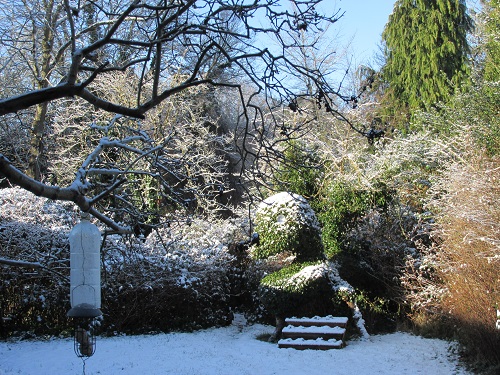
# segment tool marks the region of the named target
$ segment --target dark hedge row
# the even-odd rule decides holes
[[[245,310],[257,320],[259,305],[255,300],[256,292],[248,289],[251,285],[243,272],[234,267],[229,270],[209,270],[202,273],[190,284],[181,285],[165,271],[157,274],[157,280],[153,283],[149,277],[140,280],[134,275],[134,285],[119,279],[108,279],[102,286],[102,307],[103,315],[99,325],[99,333],[110,335],[120,333],[134,334],[151,332],[179,330],[192,330],[216,326],[223,326],[231,323],[234,310]],[[0,288],[0,337],[67,334],[73,325],[65,315],[69,309],[69,283],[50,272],[42,269],[28,270],[14,267],[0,266],[0,277],[2,281]]]

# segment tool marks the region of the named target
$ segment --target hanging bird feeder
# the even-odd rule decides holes
[[[74,345],[75,353],[80,357],[90,357],[95,353],[96,339],[94,332],[96,318],[102,315],[101,309],[100,260],[101,234],[96,225],[89,222],[89,213],[82,213],[81,222],[74,227],[69,236],[70,248],[70,295],[71,309],[67,312],[68,317],[73,318],[75,324],[74,331]]]

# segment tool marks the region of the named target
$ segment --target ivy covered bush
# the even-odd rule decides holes
[[[318,216],[323,228],[322,234],[326,254],[330,258],[346,250],[346,236],[352,229],[356,227],[360,219],[373,208],[384,208],[392,198],[390,197],[391,192],[383,185],[377,188],[364,188],[351,183],[336,181],[330,184],[321,200],[317,203],[319,211]]]
[[[342,300],[338,298],[339,287],[330,275],[334,274],[334,264],[326,260],[321,237],[321,230],[314,212],[306,200],[301,196],[286,192],[281,192],[266,199],[259,207],[256,213],[256,229],[259,235],[260,243],[252,248],[253,256],[260,259],[272,258],[278,255],[290,255],[288,264],[281,269],[264,277],[260,282],[259,291],[261,302],[267,310],[276,317],[276,330],[271,339],[275,340],[279,338],[284,324],[284,318],[288,316],[304,316],[325,315],[339,312],[339,309],[346,308]]]
[[[333,310],[337,310],[342,309],[334,295],[334,288],[329,277],[330,268],[330,264],[323,261],[294,263],[276,272],[266,276],[261,280],[260,295],[261,300],[268,310],[272,311],[277,316],[303,316],[326,315],[331,314]]]
[[[311,261],[324,259],[323,247],[321,237],[321,230],[315,214],[308,202],[302,196],[286,192],[282,192],[268,198],[261,203],[256,213],[255,221],[256,223],[255,229],[259,235],[259,244],[252,249],[253,258],[264,259],[274,255],[286,252],[293,254],[298,262]]]

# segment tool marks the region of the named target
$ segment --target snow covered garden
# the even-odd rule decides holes
[[[456,344],[418,337],[405,332],[371,336],[353,326],[346,347],[338,350],[322,351],[282,349],[267,340],[276,328],[266,322],[266,311],[258,300],[258,283],[263,276],[287,263],[286,259],[244,265],[237,259],[243,255],[223,242],[242,235],[243,228],[230,220],[209,226],[198,221],[171,232],[172,242],[166,245],[153,240],[154,236],[142,239],[109,236],[104,242],[103,263],[103,317],[100,323],[95,354],[84,362],[75,355],[71,337],[71,327],[65,315],[68,308],[68,248],[66,240],[70,228],[77,220],[77,213],[66,206],[15,188],[0,190],[2,244],[9,238],[10,249],[16,249],[18,258],[34,260],[24,265],[35,272],[12,273],[12,268],[2,268],[2,333],[12,337],[0,343],[0,375],[19,374],[79,374],[84,367],[86,374],[228,374],[323,374],[335,370],[343,374],[467,374],[459,364]],[[337,286],[348,292],[351,287],[329,271]],[[280,226],[291,218],[276,212]],[[161,333],[179,329],[192,332]],[[311,208],[299,199],[299,207]],[[234,309],[247,308],[245,315]],[[290,201],[291,196],[286,195],[285,204]],[[13,297],[23,289],[18,299]],[[220,328],[202,327],[225,326]]]
[[[96,354],[85,362],[85,374],[134,375],[140,374],[157,375],[171,374],[182,375],[274,375],[282,374],[293,375],[309,374],[314,375],[334,374],[349,375],[465,375],[469,374],[459,363],[454,344],[434,339],[426,339],[406,333],[399,333],[372,336],[369,340],[351,340],[344,349],[323,351],[286,349],[278,349],[277,345],[257,339],[272,333],[274,327],[258,324],[248,324],[238,316],[230,326],[187,333],[178,333],[98,338]],[[82,374],[83,362],[73,354],[72,340],[52,338],[47,340],[9,341],[0,343],[0,374],[5,375],[21,374],[26,375]]]
[[[384,50],[385,67],[356,66],[327,33],[341,22],[342,12],[325,12],[320,8],[331,0],[157,0],[13,1],[0,15],[2,50],[0,64],[0,374],[77,374],[156,374],[466,374],[466,369],[482,375],[496,375],[500,372],[499,281],[500,247],[500,119],[500,58],[497,34],[500,4],[483,0],[484,14],[476,14],[479,27],[473,31],[465,0],[397,1],[384,40],[396,48]],[[286,348],[303,340],[319,340],[315,344],[340,350],[315,351]],[[410,58],[403,74],[391,58],[408,59],[407,47],[423,59]],[[444,66],[455,77],[438,74],[434,86],[429,66]],[[328,329],[303,328],[325,316]],[[406,28],[409,15],[415,30]]]

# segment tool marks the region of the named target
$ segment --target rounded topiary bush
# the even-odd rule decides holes
[[[261,281],[259,287],[259,293],[260,301],[267,311],[274,315],[276,320],[276,329],[271,338],[271,342],[280,338],[286,316],[309,316],[330,314],[335,309],[336,295],[330,276],[331,268],[324,255],[320,228],[314,212],[306,200],[301,196],[292,193],[282,192],[270,197],[261,203],[256,213],[256,230],[259,235],[259,243],[253,247],[252,253],[255,258],[264,259],[281,254],[290,254],[294,256],[292,262],[281,269],[264,277]]]
[[[289,252],[296,256],[296,261],[311,261],[324,259],[323,247],[321,237],[321,230],[318,221],[314,212],[306,199],[299,195],[286,192],[282,192],[268,198],[261,203],[258,208],[255,219],[256,224],[255,229],[259,236],[259,244],[253,247],[252,254],[255,258],[262,259],[285,252]]]
[[[268,309],[278,316],[303,316],[326,315],[330,314],[334,311],[339,310],[342,306],[337,306],[338,299],[336,298],[336,293],[329,278],[330,266],[327,262],[321,261],[314,262],[294,263],[282,269],[263,278],[260,285],[259,289],[261,301]]]

